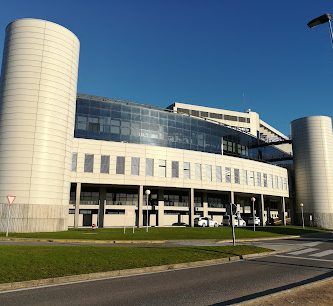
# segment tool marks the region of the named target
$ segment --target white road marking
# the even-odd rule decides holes
[[[289,253],[287,254],[292,255],[299,255],[312,252],[319,250],[315,248],[308,248],[306,249],[305,249]]]
[[[312,247],[316,246],[323,243],[324,242],[318,241],[314,241],[316,242],[311,242],[303,244],[303,246]]]
[[[323,257],[328,255],[333,254],[333,250],[326,250],[324,251],[310,255],[310,256],[317,257]]]
[[[289,258],[297,259],[308,260],[314,261],[327,262],[332,262],[333,264],[333,260],[314,258],[310,258],[295,256],[278,255],[273,255],[276,257]]]

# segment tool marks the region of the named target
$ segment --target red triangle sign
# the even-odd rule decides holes
[[[11,205],[14,201],[16,198],[16,196],[8,195],[7,196],[7,200],[9,205]]]

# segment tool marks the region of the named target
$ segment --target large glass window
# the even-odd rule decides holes
[[[190,163],[188,162],[184,162],[184,179],[190,179]]]
[[[116,174],[125,174],[125,157],[123,156],[117,156],[116,163]]]
[[[131,175],[137,175],[137,177],[140,173],[140,158],[138,157],[132,157],[131,160]]]
[[[159,160],[159,176],[162,177],[166,177],[166,160]]]
[[[179,176],[179,162],[177,161],[172,161],[172,178],[178,178]]]
[[[240,170],[238,169],[234,169],[234,181],[236,184],[240,184]]]
[[[263,183],[264,187],[268,187],[267,175],[265,172],[263,175]]]
[[[92,154],[85,154],[84,167],[84,172],[92,173],[93,172],[94,160],[94,155]]]
[[[101,156],[100,173],[104,173],[108,174],[109,172],[110,160],[110,156],[103,155]]]
[[[148,158],[146,158],[146,176],[154,176],[154,159]]]
[[[269,178],[268,184],[269,188],[274,188],[274,186],[273,175],[271,174],[270,173],[268,178]]]
[[[257,186],[261,187],[261,177],[262,177],[260,172],[257,172]]]
[[[76,172],[77,170],[77,161],[78,153],[72,153],[72,159],[71,170],[72,172]]]
[[[248,171],[246,170],[241,171],[243,172],[243,184],[248,185]]]
[[[231,169],[230,167],[226,167],[225,170],[225,179],[226,183],[231,183]]]

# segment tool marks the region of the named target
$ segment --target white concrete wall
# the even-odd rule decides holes
[[[7,193],[17,196],[12,209],[12,219],[10,231],[26,232],[31,231],[57,231],[67,229],[71,155],[74,125],[78,70],[79,48],[79,41],[75,35],[66,28],[51,22],[35,19],[20,19],[8,25],[6,35],[1,79],[0,96],[0,195],[1,202],[5,202]]]
[[[315,225],[327,228],[333,228],[333,139],[331,118],[324,116],[312,116],[295,120],[291,123],[294,157],[295,177],[297,201],[296,206],[300,216],[300,203],[304,203],[305,223],[309,225],[309,215],[312,214]]]
[[[73,146],[73,152],[78,152],[78,159],[77,172],[72,172],[71,182],[76,182],[98,184],[131,185],[136,185],[183,188],[191,188],[207,190],[229,191],[289,197],[288,183],[286,188],[280,186],[273,188],[271,186],[263,187],[263,173],[288,180],[287,169],[269,164],[236,157],[185,150],[145,145],[104,141],[84,139],[74,139]],[[94,173],[84,173],[84,154],[94,154]],[[100,174],[100,163],[101,155],[110,155],[110,174]],[[140,157],[140,176],[131,175],[131,157]],[[116,174],[116,160],[117,156],[125,156],[125,175]],[[250,170],[255,172],[255,185],[246,184],[242,176],[242,170],[247,170],[249,175]],[[145,176],[145,166],[146,158],[150,158],[154,159],[154,176]],[[159,177],[158,161],[161,159],[167,161],[167,177]],[[171,178],[171,165],[172,161],[179,161],[179,178]],[[183,162],[190,162],[191,172],[191,179],[184,178],[183,173]],[[202,163],[202,179],[198,181],[195,177],[195,163]],[[232,167],[232,183],[227,183],[225,177],[225,167]],[[205,168],[204,165],[212,165],[212,180],[207,180],[204,172]],[[240,184],[234,183],[234,173],[233,169],[240,169],[241,179]],[[222,182],[216,182],[216,166],[222,166]],[[257,172],[262,173],[262,185],[258,187],[257,180]]]

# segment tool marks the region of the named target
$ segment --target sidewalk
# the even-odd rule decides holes
[[[308,305],[325,306],[333,304],[333,277],[320,281],[304,285],[297,288],[290,289],[277,293],[276,293],[238,304],[236,305],[263,306],[269,306],[292,305]]]

